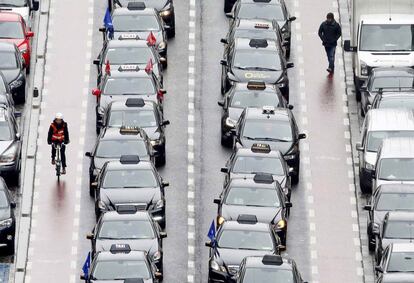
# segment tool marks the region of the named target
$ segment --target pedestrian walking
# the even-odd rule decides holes
[[[321,40],[326,52],[329,64],[327,71],[331,74],[335,73],[334,72],[335,52],[337,44],[337,40],[341,37],[342,33],[340,25],[335,21],[333,13],[328,13],[326,17],[326,21],[322,22],[319,28],[318,34]]]

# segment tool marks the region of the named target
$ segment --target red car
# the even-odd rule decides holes
[[[15,13],[11,12],[0,12],[0,41],[13,42],[18,47],[22,54],[24,59],[26,70],[30,70],[30,63],[31,49],[30,38],[34,36],[34,33],[28,29],[26,23],[20,14]]]

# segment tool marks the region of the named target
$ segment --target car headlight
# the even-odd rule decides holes
[[[227,272],[226,268],[223,266],[219,265],[216,261],[212,260],[211,259],[210,264],[211,269],[215,270],[216,271]]]
[[[98,109],[98,114],[100,115],[104,115],[105,112],[105,108],[101,106],[99,106]]]
[[[10,88],[12,89],[20,87],[23,83],[22,75],[21,77],[20,75],[18,78],[10,83]]]
[[[166,43],[167,42],[163,41],[159,43],[158,48],[159,49],[165,49],[166,47]]]
[[[284,229],[286,226],[286,221],[284,220],[280,220],[276,225],[277,228],[280,229]]]
[[[164,205],[164,203],[162,199],[161,199],[157,201],[155,205],[155,208],[162,208]]]
[[[13,223],[13,219],[11,218],[10,218],[0,221],[0,228],[6,228],[11,227]]]
[[[236,125],[237,121],[234,120],[228,117],[227,117],[225,122],[226,126],[230,128],[234,128]]]
[[[4,152],[3,153],[0,157],[0,163],[7,163],[15,161],[17,155],[16,153],[17,149],[17,145],[14,145],[12,146]]]
[[[290,155],[285,155],[284,158],[286,160],[291,160],[295,159],[296,155],[294,154],[288,154]]]
[[[366,76],[368,75],[368,68],[367,64],[363,61],[360,61],[361,73],[361,75]]]
[[[160,251],[156,251],[153,255],[152,258],[152,260],[157,261],[161,259],[161,253]]]
[[[380,225],[377,223],[373,223],[372,230],[375,231],[379,231],[380,229]]]
[[[374,170],[374,165],[367,162],[365,162],[365,168],[368,170]]]
[[[171,14],[171,10],[167,9],[169,10],[160,11],[162,12],[159,13],[161,17],[167,17]]]
[[[99,174],[101,170],[102,169],[95,168],[93,171],[93,175],[95,176],[99,175]]]
[[[150,142],[153,147],[161,144],[161,140],[159,139],[155,139],[157,140],[151,140]]]
[[[101,199],[98,203],[98,205],[99,209],[104,210],[108,209],[107,208],[106,204]]]
[[[217,224],[220,225],[221,225],[225,222],[225,218],[221,216],[220,215],[217,219]]]

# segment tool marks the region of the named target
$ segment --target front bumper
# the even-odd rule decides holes
[[[17,172],[19,168],[17,160],[19,159],[17,157],[16,160],[12,162],[8,163],[0,163],[0,175],[4,175],[8,173],[12,173]]]

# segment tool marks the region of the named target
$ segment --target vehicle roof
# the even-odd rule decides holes
[[[116,39],[112,39],[114,40],[109,40],[107,46],[107,50],[108,48],[127,47],[138,47],[151,49],[151,47],[150,47],[145,39],[141,39],[135,40],[137,39],[126,39],[122,40]]]
[[[113,221],[132,220],[149,220],[150,218],[148,211],[137,211],[134,213],[119,213],[116,211],[109,211],[104,213],[102,217],[102,221]]]
[[[143,137],[142,133],[139,133],[135,135],[133,134],[121,134],[120,131],[122,129],[118,128],[105,128],[103,133],[102,134],[100,139],[103,140],[118,140],[122,139],[127,140],[138,139],[143,139]]]
[[[268,120],[269,119],[274,120],[289,121],[290,119],[289,110],[285,108],[275,108],[274,113],[269,115],[263,113],[263,109],[261,108],[246,108],[246,119],[252,118],[259,119],[264,119]]]
[[[273,189],[277,188],[276,182],[268,183],[259,183],[255,182],[253,178],[237,178],[235,179],[231,179],[230,183],[228,185],[229,188],[234,188],[232,187],[240,188],[238,187],[254,188]]]
[[[117,160],[118,161],[108,161],[106,166],[106,170],[108,171],[114,170],[112,171],[119,170],[134,170],[153,169],[153,165],[152,162],[148,161],[141,161],[135,164],[129,164],[121,163],[121,162]]]
[[[385,193],[383,194],[390,193],[414,193],[414,184],[382,184],[376,189],[379,190],[379,193]]]
[[[414,273],[406,272],[392,272],[390,273],[386,273],[382,275],[382,281],[379,282],[386,283],[410,283],[414,282]]]
[[[414,221],[414,212],[400,211],[391,211],[387,213],[388,215],[388,220],[391,221]]]
[[[235,49],[240,50],[251,50],[251,49],[267,51],[275,51],[279,50],[277,46],[275,41],[271,40],[267,40],[267,47],[261,47],[257,48],[255,47],[251,47],[249,44],[252,39],[244,38],[235,38]]]
[[[369,124],[367,125],[368,131],[385,131],[408,130],[414,130],[414,114],[413,110],[407,109],[394,109],[388,108],[386,109],[371,109],[368,113]]]
[[[258,28],[254,27],[258,24],[267,25],[269,25],[269,29],[264,29],[267,30],[272,30],[273,28],[273,22],[268,20],[262,19],[238,19],[237,24],[235,28],[238,29],[245,29],[254,30]]]
[[[156,103],[152,101],[144,100],[145,105],[141,106],[126,106],[126,101],[115,101],[111,102],[110,109],[112,111],[121,111],[119,110],[126,111],[136,111],[147,110],[151,110],[153,111],[156,104]]]
[[[414,243],[392,243],[389,245],[392,245],[392,252],[414,252]]]
[[[235,220],[230,220],[232,221],[225,221],[222,226],[222,229],[225,230],[238,230],[257,231],[261,231],[270,232],[269,224],[267,223],[262,223],[258,222],[254,224],[245,224],[239,223]]]
[[[16,52],[15,45],[14,43],[8,42],[0,42],[0,51],[11,51],[15,53]]]
[[[292,265],[294,261],[290,258],[282,257],[283,263],[284,264],[279,265],[275,265],[263,264],[262,259],[263,261],[263,256],[249,256],[245,258],[245,264],[246,268],[251,267],[269,268],[278,269],[292,270]]]
[[[103,261],[122,260],[135,260],[142,261],[146,260],[146,252],[144,251],[135,251],[133,250],[128,253],[112,253],[109,251],[101,251],[97,253],[96,258],[97,261]]]
[[[390,14],[373,14],[369,15],[365,14],[360,17],[364,24],[412,24],[414,20],[414,16],[413,15],[405,14],[391,14],[391,18],[392,20],[390,22]]]
[[[407,67],[382,67],[378,68],[374,68],[372,71],[371,76],[376,78],[377,77],[413,77],[414,75],[414,69]]]
[[[255,0],[240,0],[240,2],[244,4],[245,3],[251,4],[268,5],[280,5],[281,3],[281,1],[279,0],[267,0],[270,2],[258,2],[260,1],[256,2]]]
[[[252,148],[238,148],[236,152],[236,156],[249,156],[254,157],[273,158],[282,159],[282,155],[280,151],[277,151],[273,150],[268,153],[256,152],[254,152],[250,149]]]
[[[0,22],[20,22],[22,20],[22,16],[20,14],[12,12],[7,12],[1,11],[0,14]]]
[[[414,158],[414,138],[407,138],[403,137],[405,138],[388,138],[384,139],[381,148],[381,158]]]
[[[147,7],[144,9],[131,10],[126,7],[119,7],[114,10],[112,14],[112,17],[126,15],[157,15],[157,14],[154,8]]]

